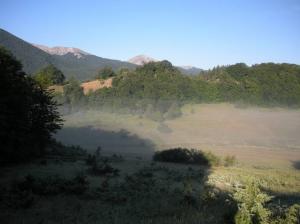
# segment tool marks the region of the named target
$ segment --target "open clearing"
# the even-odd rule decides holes
[[[98,146],[102,147],[104,151],[109,151],[121,153],[136,153],[142,155],[151,155],[154,150],[160,150],[179,146],[213,151],[217,154],[222,155],[235,155],[241,163],[247,165],[265,167],[274,167],[287,168],[296,167],[300,160],[300,110],[277,108],[259,108],[255,107],[247,108],[238,108],[230,104],[202,104],[198,105],[187,105],[182,109],[183,115],[176,119],[163,122],[172,130],[166,134],[158,130],[159,123],[153,121],[146,118],[142,118],[132,115],[119,115],[106,112],[92,111],[84,112],[80,112],[70,115],[64,117],[66,121],[63,130],[56,135],[58,139],[67,144],[78,144],[92,150]]]

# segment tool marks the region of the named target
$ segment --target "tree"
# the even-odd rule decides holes
[[[244,189],[241,188],[236,191],[234,195],[234,199],[238,202],[238,206],[239,210],[235,216],[235,224],[266,224],[270,223],[270,217],[271,213],[268,209],[264,207],[265,203],[269,201],[271,197],[261,191],[256,181],[250,181],[246,185]]]
[[[104,68],[100,69],[97,76],[96,75],[96,79],[105,79],[116,76],[116,73],[111,69],[113,68],[105,66]]]
[[[72,78],[71,78],[68,83],[68,84],[64,86],[64,93],[65,103],[72,107],[70,108],[72,109],[82,106],[84,100],[84,96],[83,89],[78,82],[78,81]]]
[[[53,65],[52,64],[42,69],[34,75],[34,79],[43,87],[46,88],[52,85],[56,85],[63,84],[65,77],[62,72]]]
[[[0,156],[2,164],[12,162],[23,162],[42,155],[44,154],[46,146],[49,145],[52,140],[51,134],[61,127],[62,121],[57,110],[57,105],[53,100],[51,94],[46,91],[31,78],[26,75],[22,70],[22,65],[7,51],[3,48],[0,48],[0,109],[0,140],[1,144],[0,151]]]

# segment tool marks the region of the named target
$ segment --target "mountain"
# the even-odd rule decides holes
[[[133,63],[131,64],[140,65],[138,66],[146,64],[150,62],[154,62],[159,61],[155,59],[145,55],[138,55],[128,60],[128,62]]]
[[[160,60],[158,60],[153,58],[146,55],[138,55],[128,60],[128,62],[129,62],[136,65],[140,66],[146,64],[150,62],[156,62]],[[193,66],[176,66],[183,74],[188,75],[196,75],[200,73],[200,72],[204,70]]]
[[[51,48],[43,45],[33,44],[32,45],[52,55],[65,55],[69,53],[72,54],[78,58],[81,58],[85,56],[86,55],[90,55],[90,54],[81,50],[77,48],[67,47],[53,47]]]
[[[69,47],[50,47],[42,45],[32,44],[25,41],[2,29],[0,29],[0,46],[3,46],[11,52],[23,65],[24,71],[29,74],[33,74],[42,68],[50,64],[54,65],[63,72],[66,77],[74,77],[81,80],[87,80],[93,78],[97,73],[97,71],[106,66],[112,67],[115,70],[122,68],[134,69],[136,66],[158,60],[145,55],[138,55],[128,60],[128,62],[104,58],[96,56],[77,48]],[[203,70],[195,67],[184,67],[178,67],[181,72],[188,75],[194,75]]]
[[[51,48],[46,46],[40,45],[33,45],[25,41],[2,29],[0,29],[0,46],[3,46],[10,51],[23,64],[23,68],[25,72],[29,74],[33,74],[42,68],[50,64],[54,65],[58,68],[64,73],[66,77],[73,77],[77,78],[81,80],[91,79],[96,75],[98,70],[106,66],[110,66],[115,70],[122,68],[127,68],[132,69],[137,66],[134,64],[122,61],[103,58],[93,55],[76,48],[58,47]]]
[[[13,54],[18,60],[22,62],[24,71],[25,71],[30,74],[35,72],[39,69],[46,66],[47,65],[54,62],[54,57],[53,59],[50,55],[43,51],[37,48],[17,37],[9,33],[2,29],[0,29],[0,46],[3,46]]]
[[[200,72],[205,71],[203,69],[192,66],[178,66],[177,68],[183,73],[187,75],[198,75]]]

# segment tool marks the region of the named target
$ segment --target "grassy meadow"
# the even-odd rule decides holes
[[[2,168],[0,173],[1,191],[5,192],[10,185],[13,193],[0,198],[9,209],[1,207],[0,219],[7,223],[112,223],[116,224],[135,223],[234,223],[234,216],[237,211],[237,204],[233,197],[237,188],[245,185],[251,181],[257,182],[264,192],[273,197],[267,206],[278,215],[287,207],[300,202],[300,174],[299,170],[300,152],[300,110],[270,108],[239,108],[230,104],[203,104],[201,105],[187,105],[182,109],[183,115],[178,118],[160,123],[140,116],[125,114],[121,115],[100,111],[81,111],[64,117],[65,121],[64,128],[57,133],[56,138],[65,144],[80,145],[90,153],[94,153],[98,146],[101,146],[101,154],[95,168],[80,156],[72,158],[56,157],[48,157],[29,164]],[[199,149],[212,152],[221,158],[220,164],[212,166],[187,165],[152,161],[151,158],[155,151],[179,146]],[[227,155],[236,156],[236,162],[227,166],[222,162]]]
[[[77,144],[93,151],[97,146],[101,146],[105,152],[129,153],[128,152],[136,153],[140,155],[150,155],[156,150],[161,150],[177,146],[206,150],[211,151],[221,156],[230,155],[235,155],[241,164],[252,166],[289,168],[294,167],[300,159],[300,109],[266,108],[253,107],[245,108],[239,108],[231,104],[201,104],[197,105],[185,105],[182,110],[183,114],[181,117],[163,122],[164,130],[159,128],[162,124],[146,118],[134,115],[124,114],[124,115],[95,111],[79,112],[64,117],[65,121],[64,127],[58,134],[56,138],[67,144]]]

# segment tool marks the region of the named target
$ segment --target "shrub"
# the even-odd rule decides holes
[[[235,165],[237,162],[236,157],[234,155],[232,156],[227,155],[224,159],[224,166],[226,166],[226,167]]]
[[[89,154],[85,161],[86,161],[86,165],[90,166],[94,166],[97,162],[96,156],[94,155]]]
[[[220,157],[219,157],[211,152],[209,150],[208,152],[204,152],[204,157],[207,159],[210,166],[219,166],[221,164],[221,160]]]
[[[300,205],[298,204],[294,204],[296,205],[291,206],[288,210],[286,214],[286,217],[283,223],[290,224],[299,224],[300,222]]]
[[[234,194],[234,198],[238,204],[238,211],[235,217],[235,224],[252,224],[257,223],[266,224],[270,223],[270,211],[264,207],[264,204],[269,201],[271,197],[261,191],[258,185],[255,181],[252,181],[246,184],[245,188],[239,188]]]
[[[173,148],[175,149],[171,149],[155,152],[153,159],[155,161],[167,162],[182,163],[191,163],[190,159],[190,153],[188,149],[184,148]]]
[[[174,148],[172,149],[171,149],[155,152],[153,159],[154,161],[169,162],[188,164],[193,164],[209,166],[216,166],[220,164],[220,158],[210,152],[203,152],[199,150],[194,149],[178,148]]]
[[[272,223],[273,224],[299,224],[300,222],[300,206],[299,204],[295,204],[293,205],[287,209],[285,209],[284,213],[281,218],[277,218],[275,217]]]
[[[76,175],[73,179],[66,181],[65,182],[62,189],[66,194],[73,194],[78,195],[82,194],[88,189],[89,183],[87,180],[86,176],[79,174],[80,175]]]
[[[98,163],[99,162],[93,162],[93,163],[88,170],[89,173],[93,175],[99,176],[106,175],[110,174],[114,176],[118,176],[119,174],[119,170],[114,168],[106,161]]]
[[[15,182],[12,186],[12,193],[17,195],[21,192],[31,192],[37,195],[52,196],[61,194],[65,193],[66,194],[74,194],[76,195],[84,193],[88,188],[89,183],[84,175],[77,175],[73,178],[71,180],[67,180],[56,175],[52,176],[49,176],[45,178],[38,178],[31,175],[27,175],[24,180],[19,181]]]
[[[58,141],[54,140],[53,140],[50,146],[47,150],[47,155],[54,156],[59,156],[76,157],[82,157],[87,156],[87,151],[78,145],[75,145],[67,146]]]

